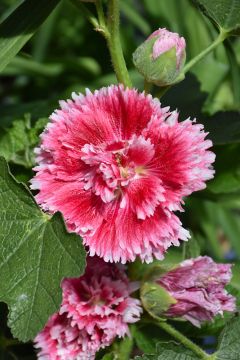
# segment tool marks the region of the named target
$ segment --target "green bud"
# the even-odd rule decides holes
[[[184,38],[180,38],[178,34],[169,32],[165,29],[159,29],[152,34],[146,41],[137,48],[133,55],[133,61],[137,69],[144,77],[147,82],[152,83],[158,86],[166,86],[171,85],[180,81],[185,77],[181,72],[186,59],[185,46],[185,42]]]
[[[154,282],[145,282],[141,287],[140,293],[141,299],[143,306],[148,313],[153,317],[159,319],[163,318],[164,317],[164,313],[169,309],[172,304],[176,304],[177,301],[161,286]]]

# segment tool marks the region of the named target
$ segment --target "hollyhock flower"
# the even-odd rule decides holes
[[[145,78],[149,82],[161,86],[166,86],[175,83],[184,65],[186,57],[186,51],[185,53],[186,44],[185,39],[178,34],[169,31],[164,28],[160,28],[155,31],[137,48],[133,55],[133,61],[138,70]]]
[[[201,256],[195,259],[191,259],[184,261],[176,268],[163,275],[157,282],[160,285],[166,289],[177,302],[169,307],[165,315],[168,317],[182,317],[190,322],[194,325],[199,327],[201,322],[211,320],[218,314],[223,314],[223,311],[233,312],[235,309],[235,298],[229,294],[227,292],[223,287],[230,282],[231,276],[231,264],[216,264],[211,258],[206,256],[202,257]]]
[[[120,85],[101,89],[92,93],[88,91],[86,96],[73,94],[73,100],[61,101],[61,108],[52,114],[51,120],[41,137],[41,146],[36,150],[38,166],[34,169],[37,173],[32,182],[32,188],[40,190],[35,198],[45,211],[53,212],[61,211],[70,230],[79,233],[83,238],[84,244],[89,247],[90,257],[96,254],[106,261],[117,262],[133,261],[138,255],[143,260],[150,262],[153,256],[161,260],[167,248],[172,245],[179,245],[179,240],[187,240],[189,233],[181,227],[181,222],[172,211],[181,209],[183,197],[205,187],[205,182],[213,176],[211,164],[214,160],[214,154],[207,150],[213,143],[209,140],[205,140],[206,134],[203,130],[203,126],[188,119],[178,123],[178,112],[169,112],[169,108],[162,108],[158,100],[132,89],[125,89]]]
[[[85,274],[79,278],[70,279],[66,279],[62,282],[63,296],[61,307],[58,313],[54,314],[48,321],[45,327],[38,335],[35,340],[36,347],[41,349],[38,355],[40,360],[91,360],[95,358],[96,352],[100,349],[110,345],[116,336],[121,337],[129,334],[128,324],[133,323],[139,320],[141,312],[140,300],[130,297],[130,293],[136,290],[139,284],[129,282],[122,266],[106,263],[100,259],[95,257],[88,259],[88,263]]]

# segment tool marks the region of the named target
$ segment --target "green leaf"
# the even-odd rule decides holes
[[[210,134],[209,136],[215,145],[220,145],[234,143],[240,143],[240,116],[239,112],[225,112],[219,112],[215,114],[215,115],[211,117],[207,117],[200,121],[204,124],[205,128]]]
[[[85,251],[79,236],[67,232],[61,215],[57,213],[51,218],[39,209],[30,193],[24,185],[17,183],[8,170],[7,164],[4,158],[0,158],[0,271],[1,275],[0,290],[0,300],[8,304],[9,310],[8,324],[11,328],[13,335],[23,341],[31,339],[43,328],[49,316],[57,310],[61,301],[61,290],[59,284],[64,277],[76,277],[82,274],[85,266]]]
[[[5,67],[31,37],[37,29],[44,21],[60,1],[61,0],[43,0],[39,1],[33,0],[25,0],[0,26],[0,71],[4,69]]]
[[[140,356],[135,357],[134,359],[138,360],[142,359],[143,360],[195,360],[199,359],[191,350],[184,348],[182,344],[180,344],[176,343],[172,341],[170,342],[161,342],[157,344],[156,349],[156,353],[152,354]]]
[[[104,355],[101,359],[102,360],[115,360],[114,357],[114,353],[110,352],[112,353],[108,353]]]
[[[238,292],[240,296],[240,264],[235,262],[234,266],[232,268],[232,273],[233,275],[231,281],[231,286],[238,291]]]
[[[49,101],[36,101],[25,103],[20,103],[15,105],[5,104],[0,104],[0,110],[1,116],[0,127],[10,127],[14,120],[23,118],[27,114],[31,114],[31,118],[35,121],[40,118],[48,117],[58,105],[58,101],[51,100]]]
[[[239,144],[230,144],[232,145],[227,145],[215,148],[214,152],[216,153],[216,161],[214,165],[216,172],[214,179],[209,182],[208,186],[208,190],[215,194],[227,193],[231,193],[240,191],[240,171],[239,154],[240,148]]]
[[[195,258],[199,256],[201,252],[200,249],[201,251],[200,247],[199,242],[197,237],[191,234],[191,239],[190,237],[189,241],[183,243],[183,259]]]
[[[239,216],[238,214],[234,214],[231,210],[218,206],[218,218],[219,224],[222,228],[224,233],[227,237],[232,247],[238,256],[239,258],[240,256],[240,241],[239,243],[240,235],[240,229]]]
[[[97,359],[106,360],[128,360],[130,359],[130,355],[132,351],[133,345],[133,338],[128,336],[127,336],[120,340],[115,340],[111,346],[107,349],[108,352],[103,356],[99,356],[101,352],[97,354]]]
[[[240,360],[240,336],[239,338],[240,330],[240,318],[238,317],[236,318],[231,320],[225,327],[219,338],[219,344],[215,359],[218,360]]]
[[[15,120],[13,123],[11,128],[7,129],[3,129],[0,134],[0,155],[4,157],[7,161],[30,168],[33,166],[35,156],[33,152],[34,145],[35,147],[39,141],[39,135],[42,131],[47,122],[47,118],[41,118],[37,120],[37,121],[32,128],[29,114],[24,116],[26,117],[22,120]]]
[[[135,4],[128,1],[130,0],[124,0],[126,1],[121,1],[120,4],[121,9],[124,14],[133,25],[135,26],[142,32],[146,35],[149,35],[151,32],[151,28],[147,21],[144,18],[139,12],[134,5]]]
[[[156,346],[156,345],[159,341],[160,338],[162,342],[163,341],[167,341],[172,340],[172,338],[170,339],[168,334],[161,329],[161,328],[157,326],[153,323],[146,324],[138,323],[137,325],[133,325],[131,328],[131,334],[133,337],[135,341],[138,348],[145,353],[149,353],[150,354],[155,352]]]
[[[133,338],[131,337],[126,336],[126,337],[118,342],[115,341],[113,344],[114,360],[128,360],[132,351],[133,345]]]
[[[207,16],[221,29],[230,34],[235,35],[240,35],[240,4],[239,0],[194,0],[194,2],[198,4],[203,13]]]

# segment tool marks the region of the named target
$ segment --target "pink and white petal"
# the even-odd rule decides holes
[[[156,208],[159,203],[165,201],[164,193],[165,191],[161,181],[159,178],[152,176],[142,176],[135,179],[129,183],[124,192],[122,196],[121,207],[128,206],[136,214],[138,219],[146,220],[146,217],[153,216]]]
[[[160,206],[157,207],[154,215],[143,220],[138,219],[135,213],[127,207],[122,210],[116,201],[114,205],[110,204],[105,208],[104,219],[102,223],[93,234],[88,235],[84,237],[84,243],[89,246],[91,256],[96,255],[102,257],[105,261],[116,262],[120,261],[124,263],[128,261],[134,261],[137,255],[144,261],[151,262],[154,256],[161,260],[168,247],[172,245],[179,246],[179,240],[187,240],[189,236],[189,232],[182,228],[181,223],[177,216],[169,212],[166,213]]]
[[[46,187],[42,182],[41,192],[36,195],[36,201],[39,202],[44,209],[53,213],[59,211],[62,213],[67,225],[69,226],[69,230],[78,232],[80,235],[84,235],[85,233],[94,231],[95,228],[100,225],[102,220],[103,204],[100,197],[91,192],[85,191],[84,188],[84,183],[80,182],[71,183],[67,183],[55,180],[54,179],[50,182],[48,176],[48,182]]]
[[[149,138],[147,140],[142,136],[138,136],[140,137],[133,136],[132,140],[131,138],[130,144],[127,150],[125,155],[127,159],[128,163],[132,163],[137,167],[141,166],[140,167],[144,168],[144,165],[148,164],[152,159],[155,152],[153,143],[152,145]],[[124,162],[122,165],[125,166]]]

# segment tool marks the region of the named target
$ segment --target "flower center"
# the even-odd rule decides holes
[[[85,184],[85,190],[91,189],[95,194],[101,197],[102,201],[106,203],[112,201],[120,196],[131,182],[147,174],[147,164],[154,154],[153,145],[141,136],[128,141],[120,141],[108,144],[102,144],[98,146],[86,143],[82,149],[83,156],[81,158],[88,166],[86,170],[84,178]]]

